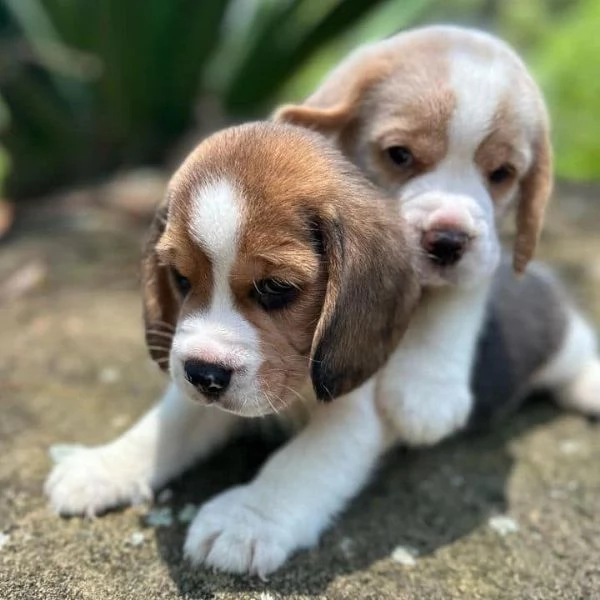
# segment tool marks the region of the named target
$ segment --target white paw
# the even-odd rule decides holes
[[[466,424],[472,408],[472,397],[468,392],[463,394],[451,394],[432,389],[429,394],[423,389],[418,397],[410,397],[410,400],[395,404],[390,403],[384,407],[388,417],[392,422],[401,441],[412,446],[431,446],[460,431]]]
[[[249,573],[264,578],[282,565],[291,552],[298,548],[301,544],[295,543],[290,529],[277,522],[276,516],[262,511],[257,499],[253,494],[251,485],[234,488],[216,497],[201,508],[190,527],[184,547],[185,556],[195,565],[201,564],[221,570],[234,573]]]
[[[111,508],[125,504],[137,503],[151,498],[151,491],[147,483],[123,456],[111,451],[107,447],[91,448],[79,447],[67,455],[54,467],[47,480],[44,489],[53,509],[61,515],[85,515],[91,517]]]

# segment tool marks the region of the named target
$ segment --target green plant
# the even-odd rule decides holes
[[[600,20],[600,4],[595,0],[319,0],[93,0],[0,0],[0,143],[12,159],[9,190],[14,197],[37,194],[58,186],[101,176],[116,168],[162,161],[179,138],[192,127],[204,133],[228,121],[266,116],[276,101],[303,98],[335,63],[357,45],[419,23],[445,21],[466,23],[497,30],[524,53],[547,94],[554,122],[558,175],[587,179],[600,176],[598,101],[600,96],[595,70],[599,51],[596,30]]]
[[[389,0],[261,0],[134,0],[0,0],[0,43],[6,48],[0,60],[0,91],[11,112],[11,122],[2,139],[14,162],[10,185],[16,195],[36,194],[54,186],[98,176],[116,167],[160,161],[173,144],[193,123],[203,132],[214,127],[207,112],[196,110],[199,98],[215,98],[229,120],[265,114],[267,107],[292,74],[323,46]],[[397,28],[409,24],[398,20]]]
[[[555,21],[553,27],[548,27],[531,55],[531,61],[546,94],[552,118],[554,145],[556,153],[556,170],[560,176],[571,179],[586,180],[598,179],[600,175],[600,82],[598,76],[598,62],[600,55],[600,38],[597,31],[600,26],[600,4],[595,0],[582,0],[567,7],[560,22]]]
[[[597,34],[600,23],[600,3],[596,0],[505,0],[498,4],[496,29],[523,53],[535,76],[544,91],[551,116],[556,163],[556,172],[559,177],[577,180],[591,180],[600,178],[600,118],[600,81],[597,76],[600,39]]]

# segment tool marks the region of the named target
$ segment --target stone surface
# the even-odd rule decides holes
[[[64,216],[37,205],[21,218],[0,250],[0,283],[24,265],[41,260],[48,268],[42,285],[0,305],[0,598],[10,600],[168,600],[317,598],[342,599],[591,599],[600,597],[600,427],[543,403],[533,405],[490,434],[459,438],[427,452],[393,451],[368,487],[311,552],[301,552],[267,582],[191,569],[182,561],[181,549],[187,524],[179,516],[222,489],[251,477],[270,450],[256,441],[240,442],[171,484],[161,503],[173,517],[166,526],[149,526],[146,520],[148,505],[115,511],[95,520],[59,519],[47,508],[41,489],[51,463],[48,449],[55,443],[100,443],[120,433],[159,396],[164,380],[147,358],[143,344],[138,287],[137,263],[142,231],[130,218],[83,204],[74,204]],[[600,206],[595,189],[563,188],[550,214],[541,253],[556,262],[591,315],[600,322]],[[518,522],[518,530],[503,538],[487,524],[499,514]],[[397,547],[410,548],[418,558],[409,569],[392,558]]]

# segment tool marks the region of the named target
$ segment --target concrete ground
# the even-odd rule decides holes
[[[147,408],[160,393],[164,380],[147,358],[142,335],[137,269],[142,223],[118,212],[78,200],[63,207],[38,205],[28,208],[0,252],[0,598],[8,600],[63,599],[275,599],[279,598],[378,599],[600,599],[600,428],[575,415],[563,414],[544,402],[536,403],[490,434],[459,438],[427,452],[394,451],[370,485],[313,550],[298,554],[268,582],[191,569],[182,561],[181,548],[191,508],[229,485],[250,478],[269,450],[256,441],[240,442],[172,484],[154,509],[144,506],[113,512],[97,520],[61,519],[50,513],[40,490],[51,463],[47,448],[58,442],[98,443],[116,436]],[[557,264],[593,317],[600,323],[600,190],[562,188],[552,210],[541,252]]]

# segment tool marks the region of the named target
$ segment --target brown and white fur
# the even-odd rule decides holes
[[[213,135],[192,152],[169,183],[166,205],[157,213],[143,266],[146,337],[152,357],[170,373],[171,383],[162,401],[121,437],[103,446],[77,450],[55,467],[45,486],[54,510],[62,514],[96,514],[114,506],[142,499],[225,442],[250,418],[276,413],[294,419],[300,411],[308,422],[302,431],[270,458],[253,481],[224,492],[202,507],[192,524],[185,543],[185,553],[193,563],[264,576],[279,567],[293,550],[314,544],[327,524],[362,487],[378,458],[392,441],[376,407],[374,375],[397,345],[419,300],[420,288],[404,224],[393,205],[321,136],[298,127],[268,123],[242,126]]]
[[[379,401],[405,442],[414,445],[433,444],[465,426],[474,413],[472,377],[475,391],[485,389],[476,378],[490,375],[493,366],[478,362],[477,371],[473,371],[480,335],[484,335],[479,348],[489,349],[491,329],[483,330],[489,312],[503,314],[502,328],[511,328],[511,312],[499,305],[496,292],[487,303],[501,253],[497,224],[509,207],[516,207],[517,229],[512,260],[515,272],[522,274],[534,253],[552,183],[548,119],[542,96],[520,58],[503,42],[487,33],[451,26],[434,26],[409,31],[356,50],[327,76],[322,84],[303,104],[282,107],[275,118],[317,130],[329,137],[370,179],[396,198],[414,243],[422,245],[421,277],[425,292],[402,343],[378,378]],[[600,370],[593,331],[572,308],[568,320],[555,348],[555,354],[540,353],[511,389],[520,395],[534,384],[561,388],[561,402],[600,413]],[[512,310],[521,311],[532,304],[526,293],[537,286],[519,283],[504,265],[499,276]],[[511,336],[511,356],[522,356],[531,341]],[[535,306],[525,311],[537,322]],[[567,309],[564,305],[556,318],[560,320]],[[534,272],[525,277],[540,280]],[[515,326],[523,321],[514,317]],[[489,397],[480,400],[489,405]]]

